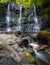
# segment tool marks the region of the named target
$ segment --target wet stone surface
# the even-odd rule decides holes
[[[10,58],[2,58],[0,61],[0,65],[17,65],[17,64],[13,59],[9,57]]]
[[[18,45],[21,42],[21,39],[19,37],[15,36],[15,34],[5,34],[5,33],[0,34],[0,65],[32,65],[33,64],[34,65],[34,61],[35,61],[34,58],[32,59],[32,57],[28,51],[28,49],[25,46],[24,49],[22,48]],[[14,53],[12,53],[12,50],[11,51],[9,51],[10,49],[15,49],[13,51],[15,51],[19,56],[21,58],[21,61],[18,63],[17,60],[14,60],[14,56],[13,57],[11,55],[13,55]],[[9,50],[7,50],[7,47],[6,48],[4,44],[9,45],[10,46],[10,49]],[[26,60],[30,58],[32,59],[32,61],[29,60]],[[32,62],[32,64],[29,64],[29,62]],[[28,58],[27,58],[28,55]],[[25,55],[27,55],[25,56]],[[33,61],[33,62],[32,62]]]

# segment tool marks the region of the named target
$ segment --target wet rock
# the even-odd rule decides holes
[[[37,40],[37,34],[33,34],[30,36],[33,40]]]
[[[37,36],[37,40],[38,38],[39,42],[42,42],[42,44],[47,44],[47,46],[49,41],[50,43],[50,32],[46,31],[40,31]]]
[[[16,31],[15,34],[15,36],[17,36],[21,35],[21,32],[20,31]]]
[[[7,50],[7,47],[5,47],[5,45],[2,45],[2,46],[0,45],[0,49],[1,51],[0,52],[0,54],[4,56],[4,58],[2,58],[2,57],[0,58],[0,63],[1,65],[9,65],[12,64],[12,65],[24,65],[22,63],[25,62],[25,60],[26,60],[27,64],[24,64],[27,65],[28,63],[34,63],[34,58],[32,59],[32,57],[31,57],[31,60],[28,61],[26,60],[27,59],[27,57],[26,57],[26,59],[24,58],[25,57],[24,55],[27,55],[27,56],[30,55],[28,53],[24,53],[25,51],[28,51],[28,48],[25,47],[28,47],[29,42],[28,42],[28,38],[27,37],[21,38],[21,40],[19,40],[19,37],[15,36],[15,34],[14,34],[15,32],[13,33],[12,34],[10,33],[9,35],[8,33],[2,32],[2,34],[0,33],[0,44],[2,44],[5,43],[6,45],[9,45],[9,48],[8,48],[9,50]],[[22,63],[21,62],[20,63],[16,63],[16,61],[14,61],[14,58],[18,58],[16,56],[13,56],[12,58],[10,56],[12,51],[13,52],[12,55],[15,53],[12,50],[13,49],[19,56],[24,61]],[[20,42],[21,46],[23,46],[23,48],[20,47],[18,43]],[[19,32],[18,35],[22,34]],[[6,55],[9,54],[9,57]],[[30,59],[30,57],[28,57],[28,59]],[[11,49],[11,48],[13,48]],[[23,48],[25,48],[23,49]],[[2,54],[1,53],[2,52]],[[4,59],[2,60],[2,59]],[[4,51],[3,50],[4,50]],[[10,51],[11,50],[11,51]],[[3,53],[4,52],[4,53]],[[4,55],[3,54],[4,54]],[[8,58],[7,57],[8,57]],[[9,57],[10,57],[10,58]],[[13,59],[12,58],[13,58]],[[9,62],[9,63],[8,63]]]
[[[36,49],[37,51],[44,50],[45,50],[46,47],[47,49],[47,46],[43,45],[39,45]]]
[[[6,23],[5,23],[4,19],[0,19],[0,28],[6,27]]]
[[[32,55],[28,52],[24,52],[24,59],[22,60],[25,64],[26,63],[34,64],[35,60],[33,56],[32,58]]]
[[[50,32],[48,31],[40,31],[40,32],[36,34],[32,34],[30,37],[35,41],[39,41],[40,44],[48,45],[48,44],[50,41]]]
[[[22,37],[21,42],[19,46],[23,46],[28,47],[29,42],[28,42],[27,38],[23,38]]]

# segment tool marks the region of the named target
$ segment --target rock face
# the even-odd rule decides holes
[[[15,64],[16,65],[16,62],[10,57],[10,53],[6,48],[6,46],[4,49],[4,44],[2,47],[0,44],[0,65],[12,65],[10,64],[14,65]]]
[[[17,37],[15,35],[11,34],[0,34],[0,43],[4,43],[3,42],[8,44],[12,44],[11,43],[13,44],[16,43]]]
[[[6,27],[6,22],[5,24],[4,19],[0,19],[0,26],[1,28]]]
[[[14,33],[9,33],[9,35],[6,31],[5,33],[1,32],[0,35],[0,65],[21,65],[26,64],[24,65],[34,64],[35,60],[32,56],[28,49],[26,47],[27,46],[26,44],[28,44],[28,42],[27,38],[18,39],[20,38],[17,36],[16,37]],[[22,49],[19,45],[19,43],[20,41],[23,45],[23,48]],[[21,61],[19,63],[18,60],[19,60],[21,59]],[[20,34],[20,33],[19,32],[19,34]],[[26,46],[24,46],[25,45],[26,45]]]

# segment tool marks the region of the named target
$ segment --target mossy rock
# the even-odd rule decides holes
[[[26,37],[25,37],[21,39],[21,42],[19,46],[23,46],[28,47],[29,42],[28,41]]]
[[[26,63],[30,64],[34,64],[36,62],[35,59],[31,54],[32,53],[30,53],[26,51],[24,51],[24,57],[23,56],[22,62],[28,64]],[[26,52],[28,55],[25,54]]]
[[[37,39],[44,44],[48,44],[49,41],[50,43],[50,32],[46,31],[40,31],[37,36]]]
[[[25,60],[29,63],[31,64],[35,62],[35,58],[33,57],[32,57],[31,53],[27,52],[24,52],[25,56],[24,54],[25,58]]]
[[[24,54],[27,58],[28,57],[32,55],[30,53],[25,51]]]
[[[30,36],[33,40],[37,40],[37,34],[33,34]]]
[[[17,36],[21,35],[21,31],[15,31],[15,36]]]
[[[32,57],[30,57],[29,63],[34,63],[35,61],[36,60]]]
[[[5,46],[7,46],[6,43],[2,43],[1,45],[0,43],[0,51],[7,52],[9,52],[8,48]]]
[[[2,44],[4,43],[0,44],[0,48],[6,48],[6,44]]]

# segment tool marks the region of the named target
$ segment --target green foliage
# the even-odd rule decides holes
[[[44,17],[46,17],[46,19],[50,19],[49,15],[50,17],[50,0],[0,0],[0,3],[6,3],[10,1],[11,2],[13,2],[23,4],[24,8],[29,8],[30,6],[30,5],[34,4],[41,7],[41,8],[43,12]]]
[[[16,2],[16,0],[8,0],[11,2]]]
[[[37,5],[42,6],[42,5],[44,1],[45,0],[37,0]]]
[[[16,0],[17,3],[19,3],[23,4],[24,8],[29,8],[32,2],[32,0]]]
[[[0,3],[5,3],[9,0],[0,0]]]
[[[43,5],[43,12],[45,19],[50,20],[50,0],[44,0],[42,7]]]

